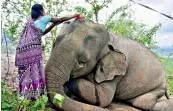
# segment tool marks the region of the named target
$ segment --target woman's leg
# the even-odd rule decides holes
[[[33,63],[31,66],[31,86],[32,86],[30,90],[30,92],[31,98],[35,98],[40,96],[41,94],[40,95],[41,91],[40,88],[41,90],[41,85],[40,80],[41,80],[39,68],[39,62],[35,62],[37,63]]]
[[[18,67],[19,79],[19,97],[26,97],[27,98],[29,92],[30,84],[30,66],[20,66]]]
[[[41,89],[41,93],[43,94],[47,92],[45,92],[46,90],[46,84],[45,77],[44,66],[43,61],[44,60],[40,61],[39,66],[39,71],[40,77]]]

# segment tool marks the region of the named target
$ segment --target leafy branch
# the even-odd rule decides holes
[[[94,0],[84,0],[92,6],[92,9],[94,12],[96,22],[98,23],[98,17],[99,11],[105,7],[107,7],[110,2],[111,4],[112,0],[105,0],[102,2],[103,3],[99,5],[98,2],[100,1]]]

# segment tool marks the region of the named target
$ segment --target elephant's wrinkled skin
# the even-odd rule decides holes
[[[64,92],[64,84],[72,78],[85,77],[90,73],[94,74],[94,79],[98,85],[94,85],[92,82],[82,79],[77,82],[80,90],[81,95],[87,100],[87,95],[90,95],[92,100],[88,100],[90,102],[99,106],[104,107],[110,104],[113,99],[117,99],[129,102],[134,106],[139,108],[146,109],[151,109],[156,110],[155,106],[157,99],[164,95],[166,90],[166,85],[165,74],[163,68],[158,60],[149,50],[139,43],[128,38],[118,36],[108,32],[105,28],[100,25],[84,19],[80,19],[68,25],[65,29],[57,39],[53,46],[50,57],[46,65],[45,72],[46,70],[46,76],[47,88],[50,100],[53,104],[53,98],[56,92],[65,96],[65,100],[61,107],[56,104],[53,105],[67,111],[89,111],[93,110],[102,111],[107,109],[100,108],[94,105],[91,105],[75,101],[66,96]],[[92,92],[93,89],[93,93],[89,94],[85,92],[89,91]]]

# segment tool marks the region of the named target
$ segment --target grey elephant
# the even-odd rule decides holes
[[[47,63],[45,68],[47,89],[50,102],[57,108],[62,109],[68,111],[105,111],[104,107],[108,106],[112,101],[117,100],[121,100],[127,102],[131,104],[135,107],[146,110],[157,110],[165,102],[156,102],[159,98],[166,94],[166,86],[165,73],[159,61],[152,52],[138,42],[125,37],[121,37],[116,35],[109,32],[101,25],[95,23],[91,21],[83,19],[78,20],[73,22],[68,25],[57,38],[53,46],[50,57]],[[92,104],[81,103],[68,97],[64,91],[64,87],[65,83],[72,79],[77,78],[86,77],[89,75],[91,75],[88,80],[82,79],[77,80],[73,86],[77,86],[80,94],[83,98]],[[61,105],[54,103],[53,99],[56,93],[64,96],[65,98]],[[87,93],[89,90],[90,94]],[[89,95],[91,97],[86,97]]]

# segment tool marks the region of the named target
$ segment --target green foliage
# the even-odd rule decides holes
[[[173,92],[173,58],[170,57],[172,56],[167,57],[163,57],[158,55],[159,59],[161,62],[165,70],[166,74],[167,84],[169,92]]]
[[[125,18],[127,15],[126,10],[131,6],[129,5],[123,5],[125,6],[121,6],[112,12],[112,13],[108,18],[107,22],[105,23],[108,23],[112,20],[115,15],[118,16],[116,15],[121,14],[119,15],[120,17],[118,18]]]
[[[161,24],[159,24],[153,27],[149,28],[144,24],[140,23],[137,23],[131,20],[117,19],[119,20],[115,20],[107,22],[105,26],[108,30],[122,36],[128,37],[136,40],[148,47],[150,49],[157,48],[156,43],[154,40],[154,37],[157,31],[161,26]]]
[[[7,34],[10,39],[11,40],[15,43],[17,43],[17,41],[20,36],[26,21],[30,16],[30,9],[32,5],[36,3],[35,1],[31,0],[27,0],[23,1],[19,0],[14,1],[12,0],[4,0],[2,4],[2,10],[3,14],[2,18],[3,22],[2,27],[3,31]]]
[[[158,48],[157,47],[156,42],[154,40],[155,35],[157,31],[158,31],[161,26],[161,24],[156,25],[150,28],[146,25],[141,23],[138,23],[131,19],[130,20],[132,11],[130,11],[128,10],[130,6],[131,5],[125,5],[118,8],[114,11],[112,13],[108,19],[105,25],[106,28],[110,31],[122,36],[128,37],[138,41],[143,44],[150,49]],[[116,16],[117,18],[113,17]]]
[[[1,109],[5,111],[7,111],[12,110],[15,102],[15,95],[11,92],[7,90],[7,86],[1,82]]]
[[[122,36],[128,37],[136,40],[143,44],[150,49],[158,48],[157,47],[156,42],[154,40],[155,35],[157,31],[158,31],[161,26],[161,24],[156,25],[152,27],[148,27],[147,25],[140,23],[135,22],[134,20],[130,19],[131,13],[128,9],[129,9],[130,5],[125,5],[118,8],[114,11],[112,13],[108,18],[107,22],[104,24],[106,28],[110,31]],[[87,11],[84,7],[78,6],[74,8],[76,11],[83,14],[89,19],[93,18],[94,14],[95,14],[95,10],[91,9],[90,11]],[[96,5],[99,4],[95,1],[91,2],[90,0],[90,5],[92,2],[92,8],[94,3]],[[103,7],[100,9],[99,9],[100,11]],[[116,19],[115,17],[116,15]]]
[[[99,13],[99,11],[106,7],[108,7],[108,4],[112,2],[112,0],[105,0],[101,1],[95,0],[85,0],[87,4],[88,2],[90,4],[92,8],[91,9],[94,14],[95,18],[95,20],[98,24],[99,21],[98,17]]]
[[[93,10],[87,11],[84,7],[78,6],[74,8],[75,10],[76,11],[81,14],[83,14],[86,18],[87,19],[92,19],[92,17],[94,13],[94,11]]]
[[[51,50],[50,50],[52,46],[53,42],[52,38],[46,38],[46,41],[44,53],[45,60],[48,60],[50,53]]]
[[[5,84],[1,82],[1,90],[2,88],[1,93],[1,110],[6,111],[37,111],[39,110],[44,111],[44,110],[46,111],[46,107],[45,107],[48,100],[48,97],[44,95],[36,99],[36,101],[34,101],[28,100],[24,98],[25,99],[19,99],[17,95],[8,89],[7,85],[5,85]]]

